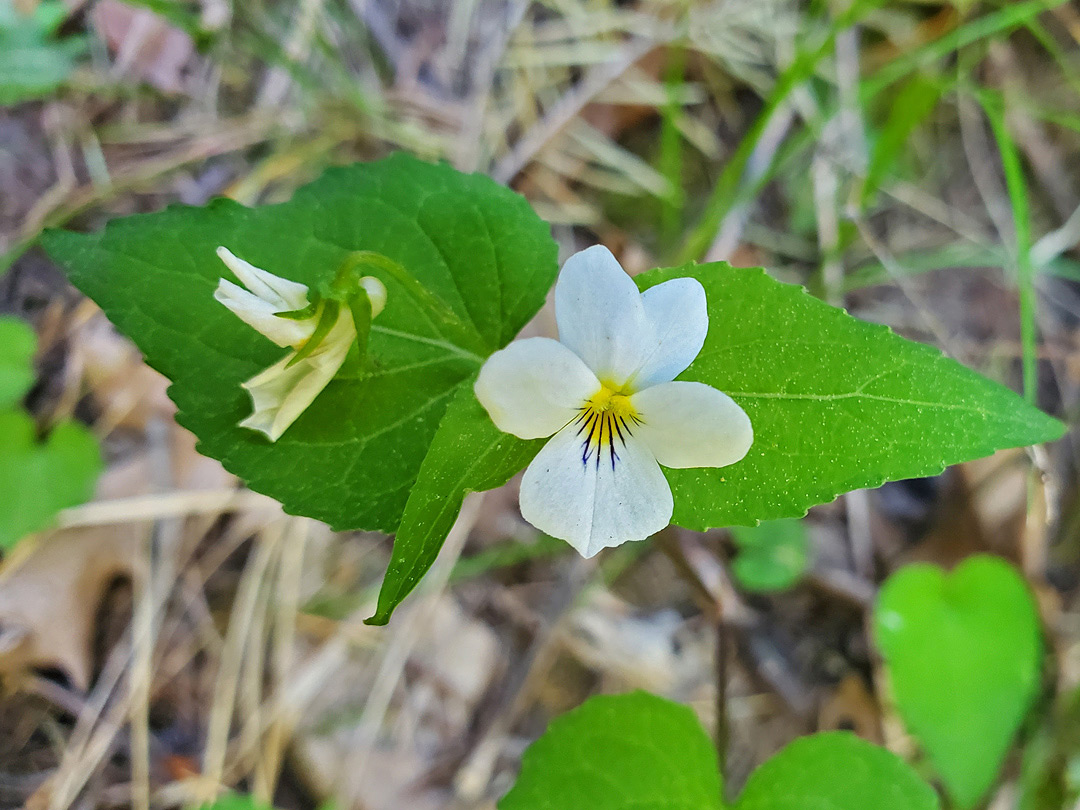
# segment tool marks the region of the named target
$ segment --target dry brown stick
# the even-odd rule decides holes
[[[558,629],[584,587],[590,581],[596,566],[595,558],[588,560],[575,556],[541,611],[539,626],[526,650],[516,658],[499,694],[475,738],[475,742],[466,753],[454,779],[455,792],[461,801],[474,803],[480,800],[488,786],[505,738],[525,707],[526,700],[536,692],[536,685],[547,672],[558,650]]]
[[[620,58],[614,61],[592,68],[582,81],[564,95],[549,111],[538,124],[515,145],[511,151],[496,162],[490,174],[498,182],[507,184],[553,139],[603,90],[648,53],[662,43],[654,40],[638,39],[629,42]]]

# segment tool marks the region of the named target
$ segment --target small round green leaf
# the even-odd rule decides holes
[[[545,734],[526,751],[517,783],[497,806],[501,810],[719,810],[721,806],[721,782],[717,771],[715,750],[693,712],[686,707],[641,691],[622,695],[593,697],[576,709],[553,720]]]
[[[10,408],[18,403],[29,389],[34,379],[32,361],[36,346],[34,331],[20,319],[4,316],[0,321],[0,409]]]
[[[0,0],[0,107],[48,95],[64,83],[74,68],[76,59],[86,51],[86,40],[80,37],[57,38],[56,32],[69,13],[61,0],[45,0],[30,5],[32,11],[26,13],[10,0]]]
[[[101,458],[96,440],[85,428],[74,422],[63,423],[56,427],[43,442],[37,442],[33,420],[21,410],[0,411],[0,549],[10,548],[23,537],[44,528],[59,510],[85,502],[92,496],[95,483],[101,469]]]
[[[753,772],[733,810],[876,810],[937,810],[939,803],[937,795],[908,765],[892,753],[846,732],[828,732],[796,739]]]
[[[1040,626],[1034,599],[1023,578],[1006,561],[988,555],[969,558],[949,574],[927,563],[903,567],[885,582],[875,609],[874,622],[876,639],[887,665],[892,691],[901,717],[925,750],[953,800],[961,809],[974,806],[995,780],[1015,732],[1039,691],[1041,648]]]
[[[784,590],[795,584],[805,571],[809,560],[809,541],[803,522],[797,519],[766,521],[756,527],[732,527],[731,532],[739,551],[732,566],[733,574],[741,586],[750,591],[765,592]]]

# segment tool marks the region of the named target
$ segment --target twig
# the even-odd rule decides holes
[[[582,81],[562,97],[535,127],[516,144],[511,151],[497,162],[490,173],[497,182],[507,184],[555,137],[604,89],[649,52],[662,43],[651,39],[637,39],[628,43],[619,59],[591,69]]]
[[[785,139],[795,120],[795,108],[789,104],[783,104],[772,114],[747,162],[744,179],[745,186],[753,186],[769,168],[777,151]],[[716,235],[705,255],[705,261],[722,261],[728,259],[738,246],[750,212],[750,201],[745,201],[731,207],[719,224]]]
[[[430,623],[430,618],[447,586],[450,574],[478,518],[484,493],[475,493],[466,497],[458,518],[450,532],[437,559],[418,587],[418,593],[413,597],[415,604],[391,638],[348,746],[349,753],[342,758],[342,769],[338,776],[339,789],[347,796],[356,795],[355,787],[369,775],[371,761],[370,754],[376,743],[395,690],[398,686],[406,664],[420,635]]]
[[[244,651],[247,646],[261,586],[267,570],[277,553],[284,534],[284,525],[279,521],[269,530],[263,533],[243,574],[230,617],[228,633],[218,669],[207,729],[207,738],[203,758],[202,801],[212,801],[221,786],[227,751],[229,732],[232,721]]]
[[[590,581],[596,568],[596,558],[588,560],[576,556],[541,610],[539,625],[527,649],[517,659],[505,680],[501,692],[488,714],[489,720],[479,733],[475,743],[454,777],[455,794],[465,804],[477,804],[489,785],[499,757],[505,747],[505,740],[514,724],[525,709],[527,700],[535,694],[540,681],[549,671],[561,647],[559,630],[586,583]]]
[[[280,510],[280,504],[268,497],[251,491],[231,489],[179,491],[97,501],[66,509],[59,513],[53,528],[62,529],[128,523],[202,515],[217,515],[224,512],[266,509]]]

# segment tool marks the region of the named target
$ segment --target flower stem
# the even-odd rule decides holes
[[[382,254],[372,251],[353,251],[346,256],[334,284],[345,283],[345,277],[351,277],[359,267],[366,267],[381,271],[395,281],[424,312],[441,335],[460,347],[484,357],[491,353],[492,347],[488,346],[474,324],[461,318],[448,304],[425,287],[399,263]]]

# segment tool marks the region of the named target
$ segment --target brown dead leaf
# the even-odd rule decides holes
[[[84,389],[88,391],[103,410],[95,425],[100,436],[107,434],[117,427],[144,430],[152,417],[169,418],[176,409],[167,396],[168,379],[145,364],[140,353],[131,342],[119,334],[96,306],[94,314],[72,330],[68,338],[69,350],[67,362],[74,366]]]
[[[142,558],[141,549],[148,527],[145,521],[68,529],[41,536],[25,555],[19,549],[0,572],[0,680],[15,684],[28,670],[52,668],[62,671],[76,688],[87,689],[92,672],[91,642],[98,610],[109,586],[118,579],[130,579]],[[179,489],[220,489],[235,481],[218,463],[196,453],[194,436],[170,421],[169,446],[171,483]],[[147,453],[139,453],[107,470],[98,483],[97,494],[99,501],[149,494],[157,477]]]
[[[90,641],[98,605],[107,588],[117,577],[130,576],[140,537],[131,526],[72,529],[43,537],[36,548],[10,573],[0,579],[0,680],[16,683],[23,674],[34,668],[54,668],[63,672],[74,686],[81,690],[88,689],[91,672]]]
[[[99,0],[90,14],[92,25],[115,55],[115,68],[118,73],[143,81],[166,93],[177,93],[183,89],[183,71],[195,55],[195,44],[187,33],[171,25],[163,18],[146,9],[133,7],[118,0]]]
[[[867,688],[862,678],[856,674],[852,673],[842,679],[833,692],[821,705],[818,715],[818,729],[823,730],[849,730],[870,741],[881,744],[881,726],[882,720],[879,706]]]

